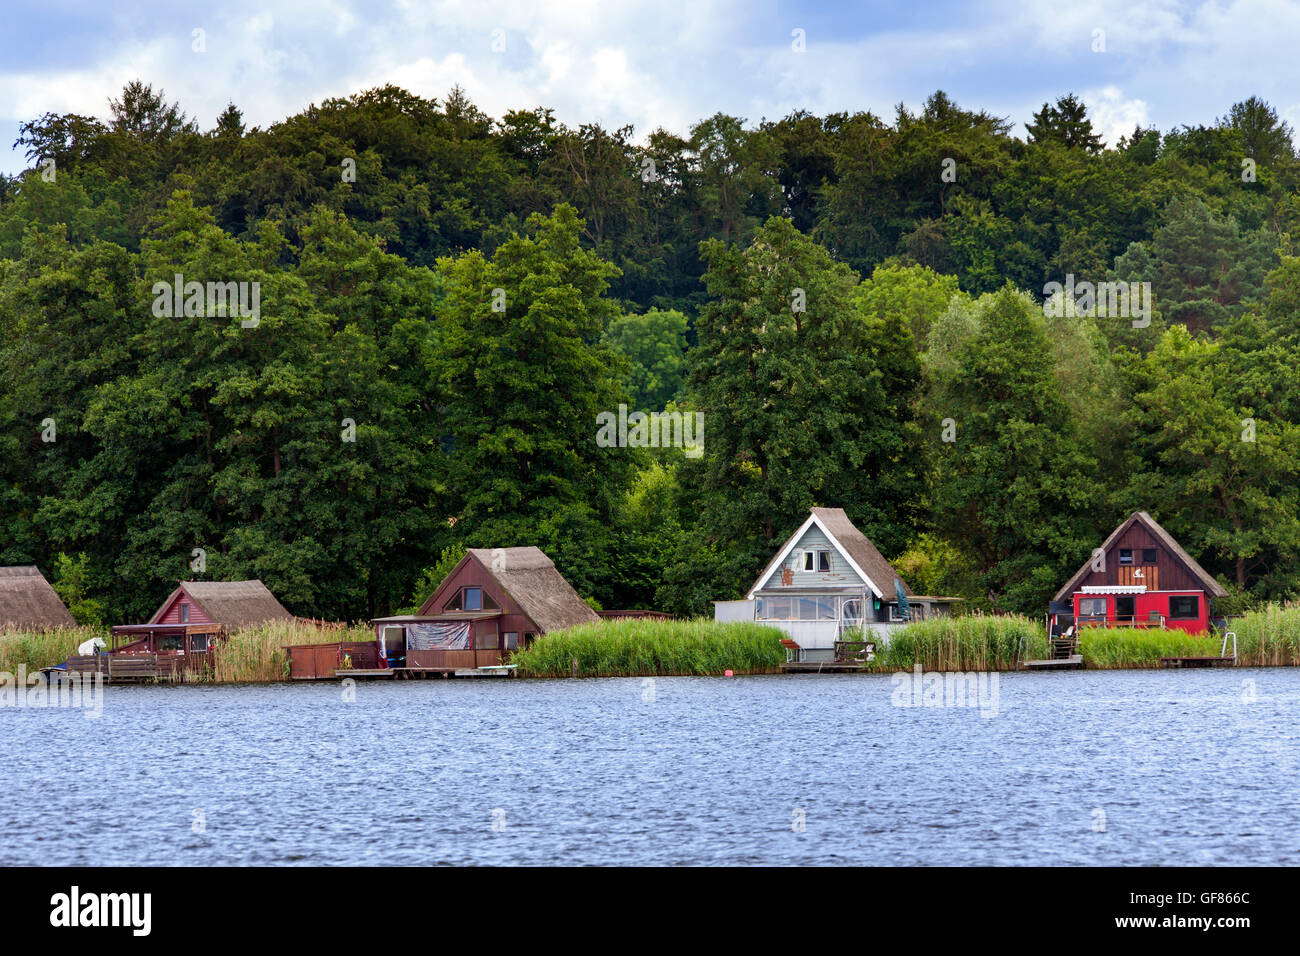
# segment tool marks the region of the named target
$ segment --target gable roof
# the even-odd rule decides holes
[[[294,616],[287,611],[261,581],[251,580],[228,582],[196,581],[182,582],[163,603],[147,623],[158,623],[176,597],[183,592],[199,605],[213,622],[231,628],[260,624],[274,620],[292,620]]]
[[[907,596],[913,594],[908,585],[868,538],[853,524],[842,508],[823,508],[813,507],[809,517],[790,537],[756,580],[747,595],[750,600],[783,563],[793,548],[811,526],[818,526],[850,565],[864,580],[878,598],[894,592],[894,578],[899,579]]]
[[[52,587],[35,566],[18,566],[14,567],[0,567],[0,627],[8,626],[40,629],[75,626],[75,621],[67,608]]]
[[[419,613],[426,616],[465,562],[472,560],[479,564],[521,610],[543,633],[586,623],[598,622],[601,618],[578,594],[558,570],[550,558],[536,546],[494,549],[468,549],[466,555],[421,607]]]
[[[1102,544],[1100,550],[1107,551],[1126,530],[1136,522],[1143,524],[1159,542],[1172,552],[1175,556],[1202,585],[1206,593],[1213,597],[1227,597],[1228,591],[1178,544],[1176,540],[1145,511],[1135,512],[1111,533]],[[1079,584],[1091,569],[1092,559],[1090,555],[1079,569],[1054,596],[1053,601],[1063,601],[1077,590]]]

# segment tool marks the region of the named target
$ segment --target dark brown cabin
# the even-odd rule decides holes
[[[492,666],[503,663],[515,649],[527,646],[539,634],[601,620],[555,567],[550,558],[536,547],[471,549],[415,614],[372,620],[379,644],[381,665],[417,668],[462,668]]]
[[[1054,630],[1061,630],[1067,619],[1078,626],[1131,627],[1158,627],[1204,634],[1209,628],[1211,599],[1226,597],[1227,591],[1179,545],[1177,541],[1145,511],[1135,512],[1117,528],[1054,596],[1050,611]]]
[[[0,631],[8,630],[40,631],[75,627],[75,621],[59,596],[35,566],[0,567]]]

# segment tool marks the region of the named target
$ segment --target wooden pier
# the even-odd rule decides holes
[[[1083,658],[1079,650],[1077,633],[1067,633],[1069,634],[1050,637],[1051,656],[1047,659],[1031,660],[1017,660],[1017,669],[1022,667],[1031,670],[1072,670],[1085,668]]]
[[[806,662],[793,661],[780,664],[780,673],[836,673],[857,672],[866,669],[866,665],[862,662],[846,661],[816,661]]]
[[[1230,666],[1235,664],[1235,657],[1218,657],[1195,656],[1191,657],[1161,657],[1161,666],[1165,668],[1196,668]]]
[[[437,668],[415,667],[375,668],[352,668],[335,670],[334,677],[338,679],[379,680],[420,680],[438,678],[448,679],[457,678],[509,678],[514,676],[515,669],[513,665],[497,665],[474,668]]]
[[[1072,654],[1065,657],[1037,660],[1022,660],[1018,662],[1018,666],[1031,670],[1071,670],[1084,668],[1084,662],[1081,654]]]
[[[215,668],[215,651],[211,649],[203,652],[193,652],[189,655],[151,654],[141,653],[121,654],[101,653],[90,655],[74,655],[68,658],[62,668],[43,668],[47,681],[64,680],[78,674],[89,678],[98,672],[105,683],[182,683],[200,681],[210,676]]]

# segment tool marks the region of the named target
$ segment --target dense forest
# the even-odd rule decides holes
[[[915,112],[704,118],[685,135],[561,124],[547,108],[487,117],[458,89],[435,101],[390,86],[319,104],[266,129],[249,128],[233,104],[206,130],[152,85],[131,82],[101,117],[45,114],[20,128],[30,170],[0,181],[0,565],[38,563],[83,620],[132,621],[152,611],[178,579],[260,577],[298,614],[353,620],[417,604],[454,548],[538,544],[583,594],[604,605],[708,614],[711,600],[738,596],[813,505],[843,507],[921,593],[960,594],[971,607],[1034,612],[1127,513],[1147,509],[1232,590],[1234,607],[1300,591],[1300,264],[1290,240],[1300,233],[1300,170],[1289,127],[1255,97],[1233,105],[1211,126],[1139,129],[1107,148],[1073,94],[1043,106],[1017,138],[1008,119],[961,108],[940,91]],[[701,415],[704,451],[597,443],[597,416],[620,408]],[[252,323],[232,309],[159,309],[157,288],[179,276],[202,283],[257,283],[261,309]],[[1043,297],[1051,283],[1150,283],[1151,313],[1139,321],[1110,302]]]

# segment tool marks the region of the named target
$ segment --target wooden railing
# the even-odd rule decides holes
[[[1077,627],[1132,628],[1144,629],[1153,628],[1165,629],[1167,618],[1163,615],[1156,615],[1153,620],[1150,616],[1142,617],[1134,615],[1109,619],[1102,617],[1081,616],[1077,618]]]
[[[437,649],[418,651],[407,650],[406,663],[407,668],[450,669],[475,668],[500,665],[502,661],[502,652],[496,648],[455,650]]]

